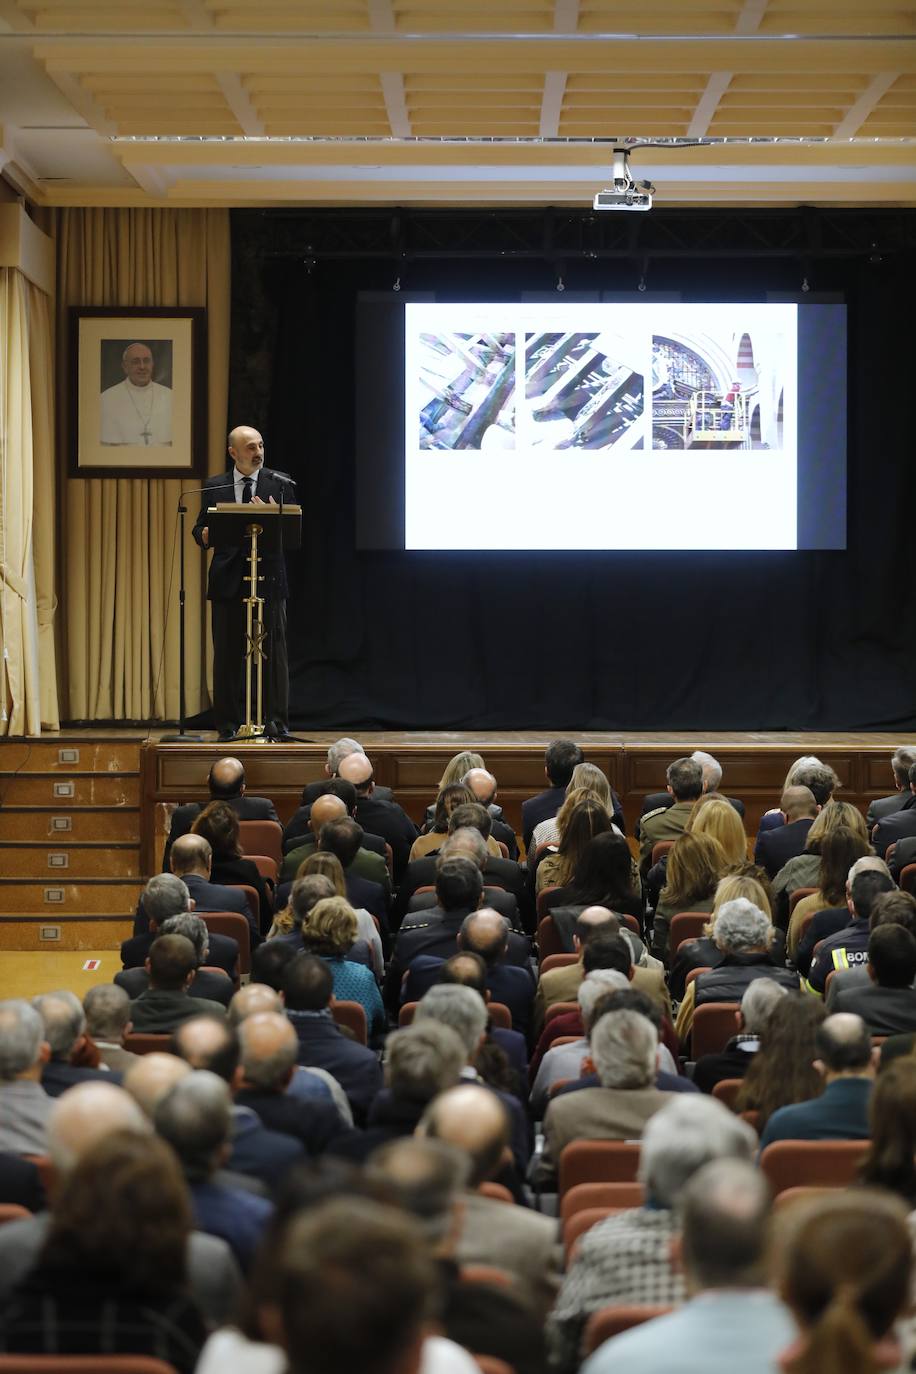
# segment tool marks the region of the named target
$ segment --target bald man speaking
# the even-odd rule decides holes
[[[244,717],[244,695],[246,638],[245,575],[247,549],[216,549],[210,566],[207,595],[210,601],[214,652],[212,697],[215,721],[220,740],[232,739]],[[239,504],[278,504],[282,495],[287,504],[296,498],[292,486],[264,466],[264,440],[258,431],[248,426],[238,426],[228,435],[229,471],[206,479],[201,507],[192,534],[202,549],[209,548],[208,510],[212,505],[233,501]],[[288,740],[288,666],[286,640],[286,602],[288,588],[283,555],[261,556],[263,610],[266,633],[264,676],[264,722],[273,738]]]

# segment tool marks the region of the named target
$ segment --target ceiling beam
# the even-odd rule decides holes
[[[554,21],[554,29],[555,33],[574,34],[578,32],[579,8],[579,0],[555,0]]]
[[[853,137],[858,131],[883,97],[898,79],[899,73],[881,73],[874,77],[837,126],[834,136],[838,138]]]
[[[262,136],[265,132],[265,125],[259,117],[256,109],[239,76],[234,72],[218,71],[216,77],[224,97],[244,134],[250,136]]]
[[[397,30],[392,0],[369,0],[369,12],[370,26],[373,31],[379,33],[393,33]]]
[[[735,33],[740,36],[751,36],[759,31],[759,27],[768,6],[768,0],[745,0],[736,22]]]
[[[214,26],[214,15],[206,6],[203,0],[181,0],[181,7],[187,18],[190,27],[194,30],[207,32],[212,30]]]
[[[165,167],[154,167],[139,161],[133,161],[127,158],[122,158],[122,165],[124,169],[135,181],[140,188],[146,195],[155,199],[160,199],[167,196],[171,182],[167,175]]]
[[[559,125],[567,77],[565,72],[545,72],[540,115],[539,138],[555,138],[559,136]]]
[[[709,77],[705,88],[697,103],[687,131],[687,137],[700,138],[707,134],[721,98],[727,89],[732,79],[732,72],[712,72]]]
[[[406,91],[403,77],[400,72],[380,72],[380,82],[392,135],[398,138],[410,138],[412,134],[406,98]]]
[[[119,132],[116,123],[106,117],[102,108],[97,103],[92,95],[73,72],[51,62],[45,62],[45,68],[48,75],[76,111],[95,132],[106,137],[114,136]]]

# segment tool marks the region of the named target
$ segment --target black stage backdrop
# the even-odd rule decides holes
[[[809,257],[722,257],[704,252],[650,262],[649,290],[681,292],[683,300],[760,299],[767,292],[798,292],[804,274],[816,292],[841,292],[849,305],[849,524],[847,552],[685,553],[364,553],[355,550],[356,296],[361,290],[389,290],[398,274],[409,291],[436,291],[442,299],[503,300],[554,287],[556,266],[531,257],[481,261],[458,257],[403,262],[353,255],[354,214],[234,211],[230,424],[252,423],[266,435],[267,462],[294,474],[305,511],[303,549],[290,557],[289,635],[292,721],[300,729],[608,730],[901,729],[916,726],[916,596],[909,539],[914,502],[913,381],[916,260],[910,253],[820,256],[817,212],[805,212]],[[568,290],[633,291],[641,269],[637,260],[565,260],[562,269]],[[320,215],[324,244],[346,228],[347,253],[335,259],[310,245]],[[773,219],[760,212],[760,243],[773,242]],[[754,233],[753,214],[741,213],[742,236]],[[841,214],[826,211],[835,243]],[[912,238],[914,221],[904,214],[904,239]],[[688,212],[666,214],[683,229]],[[377,229],[365,230],[374,250]]]

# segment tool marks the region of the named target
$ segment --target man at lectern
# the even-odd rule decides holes
[[[244,717],[244,692],[246,639],[245,574],[248,565],[244,548],[214,551],[208,581],[214,651],[212,705],[220,740],[232,739]],[[232,465],[226,473],[215,475],[206,480],[201,508],[192,532],[196,542],[204,549],[209,548],[208,509],[218,503],[271,504],[294,500],[294,492],[288,483],[264,467],[264,443],[260,432],[248,426],[238,426],[228,435],[228,450]],[[283,555],[262,555],[261,565],[266,643],[264,722],[275,725],[275,738],[288,739],[288,665],[286,641],[286,599],[289,592]]]

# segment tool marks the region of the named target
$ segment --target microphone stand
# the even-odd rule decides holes
[[[203,736],[198,734],[189,734],[186,730],[186,665],[185,642],[186,610],[185,553],[185,518],[187,510],[184,500],[187,495],[221,490],[221,487],[212,488],[180,493],[177,511],[179,518],[179,728],[178,733],[164,736],[159,740],[161,744],[203,743]]]

